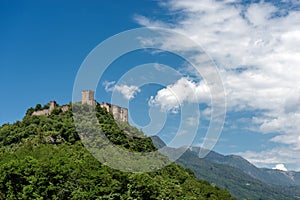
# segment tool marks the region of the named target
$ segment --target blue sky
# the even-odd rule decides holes
[[[108,1],[91,1],[87,4],[82,1],[64,1],[63,3],[59,1],[22,1],[18,2],[10,1],[1,1],[0,12],[1,37],[0,38],[1,91],[3,96],[9,97],[1,100],[1,108],[0,123],[11,122],[22,118],[27,108],[33,106],[37,103],[45,103],[50,99],[55,98],[58,102],[65,103],[71,101],[73,83],[77,72],[82,62],[89,52],[98,44],[102,41],[111,36],[127,29],[139,27],[139,25],[132,20],[135,14],[141,11],[146,12],[147,9],[155,8],[155,3],[145,1],[141,4],[137,0],[132,6],[128,6],[128,2],[122,1],[111,3]]]
[[[72,101],[73,85],[78,71],[85,58],[95,47],[108,38],[121,32],[135,28],[153,26],[177,31],[199,44],[217,65],[224,86],[227,106],[226,120],[222,133],[214,149],[223,154],[238,153],[260,167],[272,167],[281,163],[291,170],[299,170],[300,130],[300,68],[300,21],[299,2],[294,0],[256,1],[222,0],[182,1],[169,0],[163,2],[146,0],[104,1],[0,1],[0,85],[1,89],[0,124],[11,123],[22,118],[28,107],[33,107],[38,103],[45,104],[54,99],[61,105]],[[151,107],[168,119],[159,134],[168,143],[175,135],[180,123],[181,107],[178,103],[178,99],[186,105],[198,102],[200,111],[199,129],[193,145],[201,145],[209,124],[210,108],[205,82],[193,76],[193,70],[183,59],[171,53],[146,50],[129,53],[114,61],[101,78],[95,95],[99,102],[110,101],[113,92],[121,102],[128,100],[132,124],[142,127],[152,122],[148,112]],[[169,66],[181,73],[179,77],[174,76],[168,85],[150,84],[139,87],[132,82],[118,82],[121,77],[135,67],[147,63],[158,63],[151,65],[158,70],[154,76],[164,75],[158,64]],[[183,51],[187,51],[178,38],[166,38],[162,37],[159,45]],[[193,100],[188,92],[187,85],[195,90],[199,101]],[[181,132],[182,141],[179,145],[185,145],[184,132]],[[186,117],[185,122],[195,124],[192,118]],[[143,77],[150,78],[147,72]],[[171,89],[177,98],[170,93]]]

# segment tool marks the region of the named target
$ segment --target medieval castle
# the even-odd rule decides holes
[[[128,110],[129,109],[107,103],[105,103],[104,102],[100,105],[103,109],[104,107],[107,111],[108,112],[112,114],[115,120],[124,122],[128,122]],[[100,104],[95,100],[94,95],[94,91],[89,90],[85,90],[83,91],[82,92],[82,98],[81,103],[84,104],[95,106]],[[58,106],[56,102],[54,101],[50,101],[49,108],[50,109],[46,109],[38,111],[33,112],[32,115],[40,116],[41,115],[46,115],[46,116],[50,115],[53,110],[58,107]],[[70,109],[70,106],[69,105],[59,106],[63,112],[65,112]]]

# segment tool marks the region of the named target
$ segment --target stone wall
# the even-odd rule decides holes
[[[43,115],[47,116],[50,115],[53,110],[58,107],[57,103],[54,101],[50,101],[49,105],[49,109],[47,109],[36,111],[33,112],[32,115],[39,116]],[[65,112],[70,109],[70,106],[69,105],[65,105],[60,107],[61,108],[63,112]]]
[[[104,108],[108,111],[106,112],[111,112],[110,108],[111,110],[111,104],[106,103],[102,103],[100,106],[103,108]]]
[[[64,112],[68,111],[70,108],[70,106],[69,105],[65,105],[59,108],[63,109],[61,110]]]
[[[128,110],[125,108],[120,107],[115,105],[112,105],[111,110],[111,112],[115,119],[119,121],[128,122]]]
[[[106,109],[107,111],[108,112],[112,114],[115,120],[124,122],[128,122],[128,109],[115,105],[114,105],[107,103],[103,103],[102,102],[101,107]]]
[[[46,116],[50,115],[50,113],[49,109],[44,109],[46,110],[35,111],[31,114],[37,116],[46,115]]]

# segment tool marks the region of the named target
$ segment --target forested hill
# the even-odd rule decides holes
[[[192,172],[181,167],[176,164],[172,164],[162,169],[147,173],[127,173],[115,170],[102,164],[91,155],[83,145],[76,131],[71,111],[64,112],[59,108],[55,109],[49,116],[31,116],[32,112],[43,108],[39,105],[35,108],[30,108],[22,121],[18,121],[13,124],[5,124],[0,127],[0,199],[223,199],[234,199],[226,190],[222,190],[217,187],[212,186],[207,182],[196,179]],[[133,137],[142,134],[139,130],[126,124],[122,124],[123,130],[119,128],[111,115],[101,108],[97,106],[97,116],[103,131],[112,142],[129,151],[148,152],[156,149],[153,145],[151,139],[146,137]]]

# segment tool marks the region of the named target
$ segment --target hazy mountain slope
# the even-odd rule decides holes
[[[239,199],[247,198],[258,199],[275,199],[279,200],[286,199],[298,199],[295,197],[299,194],[295,191],[299,188],[293,187],[279,187],[267,184],[249,175],[238,168],[239,167],[246,170],[246,169],[254,173],[263,173],[262,171],[241,157],[237,156],[224,156],[213,151],[210,152],[204,159],[200,159],[197,155],[198,155],[200,149],[195,147],[191,147],[176,161],[181,165],[193,170],[193,171],[197,177],[203,179],[207,180],[211,183],[216,184],[220,186],[229,190],[233,195]],[[153,142],[158,148],[160,148],[166,145],[164,143],[159,137],[155,136],[151,138]],[[180,149],[168,148],[170,153],[174,153]]]
[[[204,159],[209,161],[211,162],[228,165],[237,168],[251,176],[265,183],[275,185],[289,186],[293,186],[300,185],[300,173],[291,171],[287,172],[282,171],[278,170],[268,169],[262,168],[258,168],[245,159],[240,156],[235,155],[231,155],[225,156],[217,153],[213,151],[211,151]],[[192,150],[197,155],[200,149],[198,148],[193,147]]]
[[[281,191],[274,187],[268,185],[246,174],[242,171],[236,168],[227,165],[214,163],[208,161],[204,159],[201,159],[188,150],[188,151],[183,154],[179,160],[177,160],[177,163],[189,168],[193,170],[197,178],[208,180],[211,184],[212,183],[216,184],[227,189],[236,197],[239,199],[248,198],[257,199],[273,200],[296,199],[293,195],[289,195]]]

